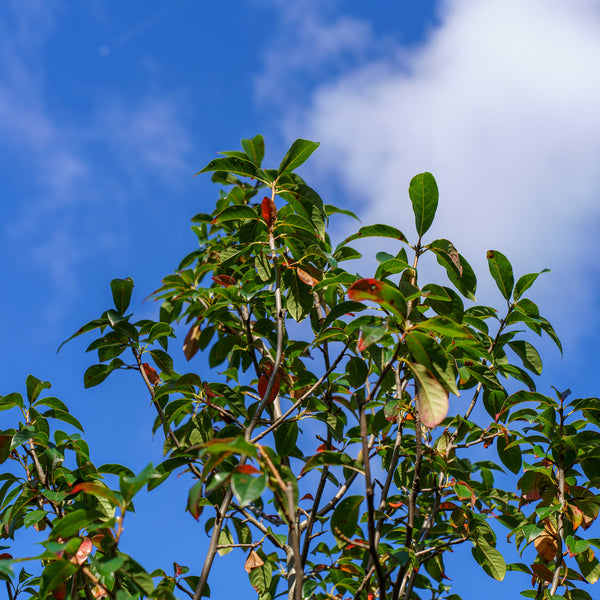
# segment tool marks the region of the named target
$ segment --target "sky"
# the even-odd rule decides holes
[[[327,201],[356,211],[364,223],[385,222],[410,232],[413,222],[406,193],[411,176],[426,170],[436,175],[441,201],[432,236],[450,238],[481,275],[479,301],[500,301],[485,273],[485,251],[493,247],[508,255],[518,274],[550,268],[532,294],[564,342],[564,358],[549,343],[542,343],[545,370],[539,389],[570,387],[577,396],[596,395],[600,293],[596,243],[600,216],[600,4],[599,0],[423,0],[418,3],[321,0],[239,0],[211,2],[145,0],[69,2],[65,0],[4,0],[0,8],[0,151],[1,235],[2,394],[22,390],[28,372],[53,383],[52,393],[67,402],[86,429],[96,463],[123,462],[135,470],[160,459],[160,444],[149,435],[153,417],[142,390],[123,374],[90,391],[83,388],[83,373],[94,359],[84,351],[90,340],[75,340],[56,353],[57,346],[77,328],[111,306],[110,279],[131,276],[136,284],[132,306],[140,318],[157,315],[157,306],[143,300],[195,245],[189,221],[194,214],[211,210],[218,193],[207,177],[192,177],[221,150],[237,149],[240,139],[263,133],[268,157],[276,164],[291,142],[300,136],[322,144],[301,173]],[[188,483],[175,481],[168,490],[141,500],[129,525],[128,550],[152,569],[162,560],[183,562],[190,549],[201,558],[206,540],[202,531],[189,540],[190,518],[181,517]],[[508,584],[497,585],[464,556],[456,561],[455,590],[469,598],[473,580],[487,586],[490,599],[505,597]],[[216,599],[229,591],[226,570],[241,567],[229,556],[221,560],[211,581]],[[341,219],[332,236],[340,240],[353,224]],[[150,522],[141,515],[144,508],[162,516]]]

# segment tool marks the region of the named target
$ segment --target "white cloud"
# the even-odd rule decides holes
[[[600,35],[600,2],[581,0],[567,3],[557,0],[450,0],[442,5],[439,25],[420,46],[409,50],[398,45],[387,56],[348,70],[342,75],[315,88],[309,103],[284,124],[286,135],[318,139],[322,144],[313,162],[323,178],[334,172],[366,222],[388,222],[410,230],[413,222],[406,192],[411,176],[427,169],[436,175],[441,193],[437,224],[431,233],[452,239],[465,255],[482,266],[485,249],[496,248],[505,252],[520,271],[551,267],[555,272],[541,286],[554,295],[543,302],[558,312],[565,286],[580,294],[593,292],[589,276],[596,259],[592,249],[600,216],[600,110]]]

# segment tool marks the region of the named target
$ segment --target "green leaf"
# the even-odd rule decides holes
[[[281,162],[278,169],[278,174],[283,174],[281,173],[292,171],[305,162],[316,149],[319,145],[319,143],[303,139],[297,139],[292,144],[288,151]]]
[[[478,563],[488,575],[499,581],[504,579],[506,572],[506,564],[502,555],[499,551],[488,543],[482,536],[473,540],[474,546],[472,549],[472,553],[475,559]]]
[[[169,375],[173,374],[173,360],[170,355],[166,352],[162,350],[158,349],[152,349],[150,353],[156,364],[159,369],[163,372]]]
[[[296,446],[299,430],[298,425],[296,421],[285,421],[274,431],[275,447],[279,456],[290,456],[293,452]]]
[[[122,474],[119,479],[120,490],[125,500],[130,501],[141,488],[152,480],[160,476],[160,474],[156,471],[151,462],[137,475],[132,477],[132,476]]]
[[[130,303],[134,283],[131,277],[123,279],[113,279],[110,284],[115,307],[118,312],[123,315],[127,309]]]
[[[27,376],[26,381],[27,396],[30,403],[34,403],[44,389],[49,389],[52,385],[48,382],[39,380],[39,379],[31,374]]]
[[[259,220],[259,217],[256,211],[248,205],[240,204],[242,205],[236,204],[237,205],[232,205],[225,208],[213,219],[212,223],[217,224],[229,221],[242,220],[248,219],[253,220]]]
[[[13,436],[5,433],[0,433],[0,464],[6,461],[10,455]]]
[[[349,360],[346,366],[346,371],[348,375],[348,381],[353,388],[358,388],[363,385],[368,375],[369,370],[365,361],[357,356],[352,356]]]
[[[523,339],[507,342],[510,347],[521,360],[525,368],[530,370],[537,375],[540,375],[542,371],[542,361],[537,351],[533,345]]]
[[[488,250],[487,255],[488,265],[490,273],[495,281],[499,290],[507,301],[510,299],[514,285],[514,279],[512,267],[508,259],[500,252],[496,250]]]
[[[438,239],[428,245],[428,249],[435,253],[438,263],[444,267],[449,278],[462,295],[471,300],[475,301],[475,295],[477,284],[476,276],[472,268],[465,258],[458,252],[450,241],[443,239]]]
[[[416,175],[411,181],[409,187],[409,196],[411,200],[415,219],[416,230],[420,238],[427,232],[433,222],[438,204],[439,194],[437,184],[433,175],[428,172]]]
[[[365,498],[359,495],[346,497],[341,500],[332,514],[330,524],[331,532],[341,545],[346,543],[340,536],[340,534],[347,538],[351,538],[355,533],[357,528],[361,505]]]
[[[497,450],[501,461],[509,470],[516,474],[521,470],[522,462],[522,455],[520,447],[517,445],[511,445],[517,438],[513,435],[509,435],[507,440],[505,436],[501,435],[497,437]]]
[[[213,171],[222,171],[256,179],[265,183],[269,183],[269,179],[266,173],[249,161],[234,157],[226,157],[222,158],[217,158],[213,160],[195,175]]]
[[[40,584],[40,597],[45,597],[61,584],[61,582],[65,581],[74,573],[78,570],[78,566],[65,559],[58,559],[45,566],[42,572]]]
[[[513,297],[516,302],[528,288],[529,289],[538,277],[540,275],[551,271],[548,269],[544,269],[538,273],[532,273],[526,274],[520,277],[516,284],[514,288]]]
[[[363,464],[353,459],[349,455],[339,452],[326,450],[310,457],[306,462],[302,470],[302,474],[303,474],[317,467],[326,465],[335,466],[341,466],[363,473]]]
[[[447,415],[449,407],[448,403],[449,393],[441,383],[421,364],[407,362],[407,363],[414,375],[417,386],[417,407],[422,422],[426,427],[433,428],[440,424]]]
[[[247,506],[259,498],[265,489],[267,480],[266,476],[262,474],[256,477],[243,472],[234,472],[231,478],[232,490],[238,501],[242,507]]]
[[[399,230],[392,226],[384,224],[375,224],[366,226],[360,228],[358,232],[353,234],[340,243],[336,249],[336,250],[344,246],[354,240],[370,237],[384,237],[398,240],[406,242],[406,236]]]
[[[259,134],[251,139],[242,139],[241,142],[242,147],[247,157],[259,168],[264,157],[265,147],[263,136]]]

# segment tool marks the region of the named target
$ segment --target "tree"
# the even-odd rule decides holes
[[[287,595],[290,600],[337,598],[374,599],[427,598],[457,600],[446,581],[444,558],[458,544],[470,545],[474,559],[489,576],[502,581],[507,570],[529,573],[532,584],[522,595],[539,599],[590,599],[586,588],[600,578],[600,565],[591,547],[600,547],[600,540],[583,537],[599,514],[600,436],[600,399],[571,399],[569,390],[545,396],[535,388],[543,364],[530,338],[544,333],[561,349],[555,330],[525,294],[541,273],[524,274],[515,281],[510,261],[496,249],[486,253],[490,272],[503,300],[500,309],[475,304],[476,278],[472,268],[448,239],[426,239],[438,205],[438,186],[430,172],[414,176],[408,190],[417,232],[408,236],[392,225],[366,225],[334,247],[327,232],[330,217],[354,214],[327,204],[294,172],[319,146],[314,142],[296,139],[277,169],[263,169],[264,143],[260,136],[242,141],[242,151],[225,152],[201,170],[223,187],[213,212],[192,217],[198,245],[152,295],[161,302],[158,320],[137,320],[128,312],[133,288],[132,278],[111,281],[114,306],[70,336],[95,336],[88,349],[99,358],[84,374],[85,387],[97,386],[115,371],[127,371],[144,385],[156,415],[154,430],[164,436],[164,461],[135,474],[123,464],[94,465],[80,425],[63,401],[46,394],[50,384],[30,375],[26,381],[26,397],[14,392],[0,398],[0,409],[8,411],[15,424],[0,433],[0,490],[2,537],[10,543],[26,527],[38,530],[44,551],[33,559],[42,569],[35,576],[3,545],[0,570],[9,598],[199,598],[210,595],[209,576],[216,553],[242,552],[249,580],[261,600]],[[210,532],[204,564],[148,572],[120,548],[124,521],[137,493],[162,485],[173,473],[184,474],[190,481],[186,510]],[[396,253],[379,252],[373,278],[362,278],[341,266],[361,255],[351,244],[370,237],[386,238]],[[429,254],[439,262],[446,284],[421,282],[421,260]],[[502,526],[526,562],[507,563],[495,542]],[[517,476],[509,486],[497,487],[494,476],[506,470]],[[192,366],[207,360],[214,377],[204,381]],[[183,351],[191,370],[178,371]],[[175,335],[185,325],[183,345]]]

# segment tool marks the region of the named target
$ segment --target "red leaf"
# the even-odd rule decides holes
[[[223,274],[212,277],[212,280],[219,285],[223,287],[227,287],[231,286],[236,285],[236,280],[231,276]]]
[[[203,385],[203,389],[208,399],[209,398],[214,398],[222,396],[222,394],[220,394],[212,390],[206,382],[204,382]]]
[[[158,374],[154,368],[149,365],[150,364],[146,362],[142,364],[142,366],[147,378],[151,385],[157,385],[161,380]]]
[[[245,465],[238,465],[235,469],[236,472],[247,474],[260,474],[260,470],[253,466],[248,464],[243,464]]]
[[[381,295],[383,284],[381,281],[371,278],[359,280],[352,284],[348,290],[348,296],[350,300],[359,301],[365,299],[373,300],[376,298],[382,299]]]
[[[265,374],[262,374],[259,379],[258,384],[258,392],[262,400],[266,393],[270,377]],[[276,376],[271,392],[270,397],[268,401],[270,404],[276,398],[279,392],[280,387],[279,376]],[[271,374],[272,372],[272,366],[271,368]]]
[[[11,559],[13,558],[11,554],[7,553],[1,553],[0,556],[0,560],[4,560]]]
[[[270,197],[265,196],[262,201],[261,208],[262,216],[265,221],[270,230],[277,218],[277,210],[274,202]]]
[[[306,493],[300,500],[300,501],[305,500],[313,500],[314,502],[314,498],[311,493]]]

